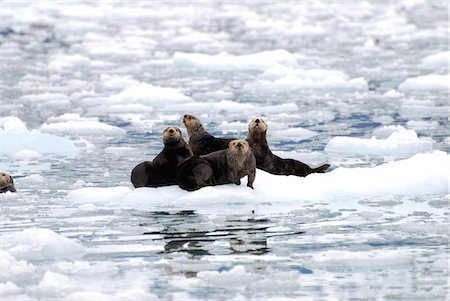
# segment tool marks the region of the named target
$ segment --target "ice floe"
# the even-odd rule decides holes
[[[440,52],[426,57],[422,60],[422,64],[425,68],[429,69],[440,70],[438,69],[447,70],[448,73],[448,71],[450,60],[450,51],[445,51],[447,52]]]
[[[35,260],[48,260],[69,259],[82,257],[86,252],[84,247],[78,243],[55,232],[49,229],[34,228],[30,228],[18,233],[11,233],[3,234],[0,238],[2,241],[1,249],[9,253],[18,259]]]
[[[430,75],[425,75],[406,79],[404,82],[399,85],[399,90],[404,91],[442,91],[444,92],[449,90],[450,80],[450,75],[432,74],[428,74]]]
[[[88,118],[82,117],[78,114],[64,114],[64,115],[48,118],[49,123],[44,123],[40,128],[41,132],[57,133],[61,134],[78,135],[125,135],[126,131],[118,127],[107,124],[103,122],[100,122],[98,118]]]
[[[350,79],[347,75],[340,71],[335,70],[313,69],[306,70],[278,65],[276,65],[259,76],[257,80],[254,82],[247,83],[244,87],[246,89],[279,90],[286,91],[300,89],[313,89],[332,89],[338,91],[366,91],[368,88],[368,84],[364,78],[356,78]]]
[[[331,139],[325,147],[325,151],[331,153],[344,153],[368,155],[383,155],[401,157],[406,157],[418,153],[432,151],[433,142],[429,140],[419,138],[414,130],[408,130],[402,127],[398,127],[385,139],[379,139],[375,137],[369,139],[350,137],[335,137]],[[392,130],[392,128],[386,128],[385,131],[388,132]],[[381,131],[376,132],[380,135]]]
[[[212,55],[197,53],[191,53],[177,52],[174,54],[173,61],[176,67],[185,68],[192,68],[215,71],[263,71],[274,66],[279,64],[288,66],[297,67],[298,64],[295,56],[288,51],[279,49],[280,50],[266,51],[252,54],[238,55],[233,55],[226,53],[221,53],[216,55]]]
[[[72,156],[76,154],[78,150],[74,143],[69,139],[67,138],[41,132],[37,130],[28,130],[25,124],[18,118],[14,116],[8,116],[0,119],[0,135],[2,138],[2,151],[6,154],[14,154],[23,159],[26,153],[22,152],[26,150],[28,155],[30,155],[32,151],[35,158],[39,154],[44,154],[51,153]]]
[[[117,94],[113,95],[108,98],[108,102],[114,104],[120,104],[139,103],[145,105],[172,105],[175,103],[180,103],[192,101],[192,98],[188,97],[181,93],[178,89],[166,87],[155,86],[150,84],[144,83],[138,83],[140,84],[129,86],[124,90]]]
[[[449,155],[444,152],[436,151],[432,153],[419,154],[407,159],[384,164],[370,168],[337,168],[330,172],[323,174],[313,174],[304,178],[292,176],[274,176],[258,169],[253,191],[244,186],[246,181],[240,186],[230,185],[207,187],[194,192],[187,192],[182,190],[177,186],[154,188],[147,188],[131,189],[125,186],[100,188],[96,187],[84,188],[71,191],[67,196],[68,201],[78,203],[106,204],[150,210],[197,210],[203,213],[225,214],[239,211],[243,213],[247,213],[253,210],[259,213],[268,213],[289,212],[298,208],[302,202],[317,201],[331,201],[346,198],[361,198],[369,196],[403,195],[408,196],[435,195],[444,195],[448,193],[447,181],[450,169]]]

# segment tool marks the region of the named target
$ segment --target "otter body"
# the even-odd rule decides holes
[[[0,193],[4,193],[8,191],[12,192],[16,192],[15,186],[14,183],[12,176],[6,173],[2,172],[0,172]]]
[[[164,147],[160,154],[157,155],[153,161],[146,161],[139,164],[131,171],[131,180],[135,188],[140,187],[157,187],[177,184],[177,171],[180,164],[193,155],[193,154],[187,143],[183,139],[180,129],[175,127],[168,127],[163,132]]]
[[[179,168],[179,186],[183,189],[190,191],[196,190],[206,186],[228,184],[233,183],[239,186],[241,177],[249,176],[247,186],[253,189],[253,184],[256,172],[256,161],[254,156],[249,147],[248,143],[243,140],[234,140],[229,143],[228,149],[213,152],[207,155],[197,157],[193,157],[185,161]]]
[[[304,177],[312,173],[324,173],[330,166],[328,163],[316,168],[312,168],[306,164],[300,161],[292,159],[284,159],[277,156],[272,153],[269,147],[266,139],[267,125],[263,119],[259,118],[255,118],[249,123],[247,140],[255,156],[257,168],[276,175],[292,175]]]
[[[189,138],[189,145],[191,149],[195,156],[199,156],[204,155],[220,150],[227,149],[230,142],[236,139],[234,138],[217,138],[211,135],[205,131],[199,119],[192,115],[186,114],[183,118],[183,122],[187,130]]]

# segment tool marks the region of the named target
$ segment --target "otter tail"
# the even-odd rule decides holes
[[[316,168],[312,169],[312,172],[310,173],[325,173],[326,171],[330,166],[330,164],[326,164],[322,165]]]

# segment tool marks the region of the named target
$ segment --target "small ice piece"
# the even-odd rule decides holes
[[[183,68],[193,68],[205,70],[220,71],[263,71],[279,64],[294,67],[298,67],[298,64],[295,55],[283,49],[260,52],[252,54],[238,55],[232,55],[225,52],[215,55],[211,55],[199,53],[194,53],[176,52],[173,58],[173,62],[176,67]]]
[[[150,84],[144,83],[139,83],[139,84],[130,86],[121,92],[117,94],[113,95],[108,98],[108,101],[113,104],[122,104],[139,103],[145,105],[157,105],[159,104],[163,106],[175,103],[180,103],[191,102],[193,99],[181,93],[178,89],[167,87],[154,86]]]
[[[11,233],[3,234],[0,238],[2,242],[1,248],[19,259],[25,259],[40,260],[47,259],[51,260],[64,259],[69,259],[82,257],[85,253],[85,248],[78,243],[64,236],[60,235],[49,229],[39,228],[30,228],[17,233]]]
[[[425,57],[422,61],[422,66],[423,66],[428,69],[441,70],[439,69],[447,70],[447,73],[448,72],[450,57],[450,51],[444,51],[446,52],[441,52]]]
[[[101,122],[97,121],[85,120],[69,120],[69,121],[50,123],[45,123],[40,127],[41,131],[46,132],[62,134],[77,135],[102,135],[107,136],[124,135],[127,133],[124,129]]]
[[[281,65],[276,65],[260,75],[256,81],[245,84],[243,89],[249,89],[283,91],[289,90],[304,89],[319,90],[323,89],[339,91],[367,91],[368,87],[368,84],[366,80],[362,78],[350,78],[344,73],[337,70],[315,69],[301,69],[288,67]]]
[[[26,150],[28,155],[31,155],[30,151],[35,152],[33,155],[51,153],[63,154],[71,156],[76,154],[78,150],[73,142],[69,139],[41,132],[37,130],[28,130],[24,123],[19,118],[12,116],[8,116],[6,117],[0,118],[0,133],[2,137],[2,152],[5,154],[18,154],[19,157],[25,156],[25,152],[19,153],[19,152]]]
[[[360,154],[379,155],[388,155],[402,157],[406,157],[418,153],[432,151],[432,141],[419,138],[414,130],[407,130],[403,128],[397,128],[399,129],[393,132],[385,139],[378,139],[374,137],[370,139],[366,139],[350,137],[335,137],[331,139],[325,147],[325,151],[331,153],[335,152],[342,153]]]
[[[62,274],[56,273],[51,271],[47,271],[42,279],[39,283],[38,286],[40,290],[50,292],[60,291],[63,290],[69,285],[70,281],[69,277],[66,276]]]
[[[0,129],[1,131],[10,132],[27,132],[28,130],[25,124],[22,120],[17,117],[13,116],[5,116],[7,117],[0,118]]]
[[[4,282],[10,280],[18,284],[24,283],[28,282],[29,278],[35,273],[36,267],[32,264],[22,260],[18,260],[8,252],[0,249],[0,267],[1,265],[0,274],[0,282]]]
[[[29,150],[26,149],[22,150],[13,154],[12,157],[14,159],[20,161],[34,161],[39,159],[43,156],[41,154],[33,150]]]
[[[448,91],[450,83],[450,74],[443,75],[439,74],[430,74],[428,75],[420,76],[406,79],[404,82],[399,85],[399,90],[407,92],[416,91]]]

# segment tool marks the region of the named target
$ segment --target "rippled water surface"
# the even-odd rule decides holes
[[[448,4],[444,1],[320,1],[234,2],[74,1],[67,3],[52,1],[3,1],[0,5],[1,94],[0,98],[1,170],[13,174],[18,192],[1,195],[1,251],[0,292],[3,300],[448,300],[449,113],[448,78]],[[141,161],[152,159],[162,149],[161,132],[167,125],[183,128],[181,117],[188,112],[197,115],[213,135],[246,138],[248,120],[262,115],[269,123],[268,137],[272,150],[284,157],[293,157],[314,166],[327,162],[333,166],[328,174],[301,178],[271,176],[258,170],[254,192],[243,186],[209,187],[190,194],[175,187],[133,189],[129,179],[131,169]],[[330,143],[335,136],[354,138],[340,145]]]

